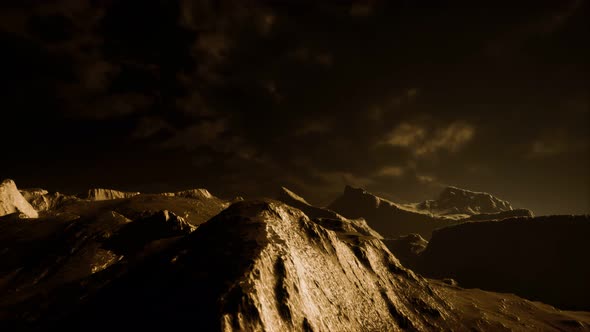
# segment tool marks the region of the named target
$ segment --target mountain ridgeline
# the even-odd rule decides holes
[[[204,189],[158,194],[126,193],[108,189],[94,190],[93,195],[73,196],[51,193],[41,189],[22,190],[22,197],[40,208],[37,219],[14,212],[0,219],[0,240],[4,247],[0,256],[0,330],[38,331],[58,329],[100,331],[107,329],[194,329],[206,331],[343,331],[524,330],[558,331],[590,328],[590,313],[563,311],[542,303],[528,301],[517,296],[463,288],[432,279],[425,279],[403,265],[384,243],[392,243],[373,229],[371,215],[352,214],[314,206],[287,188],[281,188],[276,200],[236,200],[232,203],[214,196]],[[409,261],[417,257],[440,259],[437,255],[455,254],[443,232],[480,222],[469,222],[435,232],[430,244],[418,235],[407,235],[392,251],[409,248],[401,261]],[[348,202],[367,209],[383,207],[387,210],[398,205],[358,191],[347,195]],[[21,204],[16,187],[2,197],[3,206]],[[481,237],[484,232],[460,231],[466,236]],[[455,245],[477,246],[471,242],[453,241]],[[413,212],[422,215],[436,217],[432,212]],[[350,198],[363,197],[362,205]],[[408,213],[414,208],[400,205]],[[487,209],[479,209],[483,213],[496,213]],[[491,240],[481,247],[492,246]],[[566,250],[581,250],[572,246]]]

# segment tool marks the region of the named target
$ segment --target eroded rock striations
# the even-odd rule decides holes
[[[14,181],[9,179],[6,179],[0,183],[0,216],[16,213],[19,217],[28,218],[38,218],[38,212],[29,203],[18,190]]]
[[[129,198],[136,196],[140,194],[139,192],[125,192],[111,189],[97,188],[92,189],[88,190],[87,194],[82,198],[94,201],[98,201]]]
[[[175,327],[192,323],[204,330],[225,331],[337,331],[413,329],[422,330],[439,329],[448,324],[458,324],[457,318],[447,305],[429,286],[427,282],[402,267],[378,239],[356,234],[333,231],[317,224],[300,211],[275,201],[239,202],[201,226],[178,245],[168,258],[160,257],[154,265],[145,265],[133,274],[113,285],[107,292],[84,307],[84,313],[75,319],[85,326],[108,326],[115,322],[154,327],[162,326]],[[133,281],[138,277],[147,278],[147,282],[139,283]],[[145,270],[150,270],[150,277],[146,277]]]
[[[67,203],[79,200],[80,199],[72,195],[65,195],[58,192],[53,192],[51,193],[44,189],[36,188],[31,189],[21,189],[20,191],[24,198],[32,205],[35,210],[39,212],[43,212],[51,210],[56,209]]]

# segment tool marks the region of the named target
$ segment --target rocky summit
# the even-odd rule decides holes
[[[437,200],[428,200],[418,204],[418,207],[436,214],[463,214],[472,215],[484,213],[490,214],[513,210],[509,202],[499,199],[488,193],[480,192],[476,192],[449,186],[442,191]]]

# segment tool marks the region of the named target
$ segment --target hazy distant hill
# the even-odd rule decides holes
[[[513,210],[509,203],[496,198],[490,194],[474,192],[453,187],[445,188],[437,200],[430,200],[419,203],[405,204],[396,203],[372,194],[360,188],[354,188],[346,186],[343,194],[327,207],[349,218],[365,218],[369,225],[385,237],[390,238],[415,233],[420,234],[424,239],[429,239],[433,230],[471,220],[491,220],[517,216],[532,216],[532,212],[524,209]]]

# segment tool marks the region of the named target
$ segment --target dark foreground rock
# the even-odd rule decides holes
[[[541,301],[564,309],[581,310],[590,310],[590,266],[585,259],[589,251],[590,223],[590,216],[548,216],[532,218],[515,218],[492,222],[473,222],[436,230],[426,249],[416,257],[410,258],[407,264],[423,275],[435,278],[454,278],[462,287],[475,287],[494,291],[514,293],[529,299]]]

